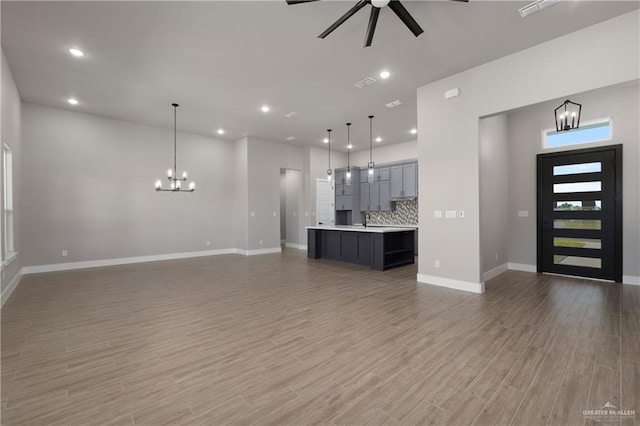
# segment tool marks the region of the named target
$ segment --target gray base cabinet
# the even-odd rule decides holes
[[[398,232],[378,233],[315,229],[308,229],[308,258],[315,259],[323,258],[368,266],[372,269],[382,271],[392,268],[415,263],[414,250],[415,243],[414,238],[415,234],[413,230]]]

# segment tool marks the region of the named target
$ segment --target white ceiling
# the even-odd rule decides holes
[[[334,128],[333,139],[343,146],[346,142],[346,121],[352,122],[352,141],[355,150],[368,148],[368,115],[374,114],[374,136],[383,136],[385,145],[414,139],[408,131],[416,125],[416,87],[638,8],[638,1],[563,1],[523,20],[517,9],[529,2],[471,0],[468,4],[450,1],[404,1],[405,5],[426,32],[416,39],[390,10],[382,9],[372,47],[362,48],[369,12],[366,7],[323,41],[316,36],[346,11],[355,1],[327,1],[291,6],[279,1],[177,2],[2,2],[2,45],[22,100],[168,128],[172,128],[171,102],[179,102],[178,130],[216,137],[219,126],[227,131],[223,138],[236,141],[245,133],[260,138],[284,142],[289,135],[298,138],[293,144],[322,146],[326,128]],[[392,77],[360,90],[353,83],[385,69],[392,71]],[[70,56],[66,49],[77,46],[88,54],[79,60]],[[391,110],[383,105],[399,98],[404,104]],[[81,102],[73,108],[65,100],[73,95]],[[273,108],[267,115],[259,111],[264,102]],[[296,119],[283,117],[292,110],[301,113]],[[545,68],[554,64],[531,64]]]

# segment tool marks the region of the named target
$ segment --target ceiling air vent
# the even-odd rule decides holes
[[[298,116],[300,114],[297,112],[294,111],[290,112],[286,114],[285,113],[285,117],[290,118],[294,118]]]
[[[356,87],[361,88],[372,84],[376,82],[376,81],[377,80],[372,77],[368,77],[356,83],[355,84]]]
[[[399,100],[396,100],[386,104],[384,105],[388,108],[393,108],[398,106],[402,104],[403,103]]]
[[[290,136],[285,139],[288,141],[295,141],[296,139],[296,137],[292,136]]]
[[[560,0],[537,0],[519,9],[519,13],[523,18],[534,13],[541,11],[541,10],[558,2]]]

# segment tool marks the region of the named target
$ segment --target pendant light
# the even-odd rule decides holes
[[[580,128],[579,127],[581,114],[581,104],[576,103],[569,100],[566,100],[565,102],[554,110],[554,114],[556,123],[556,131],[566,131]]]
[[[350,151],[352,147],[350,143],[350,127],[352,123],[346,123],[347,127],[348,136],[347,153],[347,160],[346,181],[346,185],[351,185],[351,180],[350,159]]]
[[[331,139],[331,135],[332,129],[328,129],[327,131],[328,135],[327,139],[328,141],[328,160],[327,179],[329,181],[331,181],[332,175],[332,171],[330,163],[330,159],[331,153],[330,149]]]
[[[374,169],[375,165],[372,159],[372,149],[373,143],[372,128],[372,119],[375,117],[372,115],[368,116],[368,117],[370,121],[370,161],[368,164],[368,170],[369,182],[373,182]]]
[[[176,192],[195,192],[195,182],[191,181],[187,189],[182,189],[182,182],[187,182],[187,172],[184,171],[181,178],[174,176],[175,172],[177,176],[176,156],[177,148],[177,130],[176,123],[177,107],[180,106],[176,103],[172,103],[174,110],[174,154],[173,169],[168,169],[167,176],[171,186],[167,189],[162,188],[162,183],[160,179],[157,179],[155,183],[155,190],[159,192],[161,191]]]

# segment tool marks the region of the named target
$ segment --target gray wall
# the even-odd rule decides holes
[[[480,190],[480,236],[482,255],[482,271],[486,272],[507,262],[509,230],[508,225],[508,200],[507,196],[508,180],[508,161],[507,150],[508,146],[507,127],[507,119],[504,114],[481,119],[479,123]]]
[[[564,97],[517,110],[508,114],[509,160],[509,262],[536,265],[536,155],[540,153],[558,151],[558,149],[543,151],[541,132],[554,126],[550,112],[564,101]],[[640,173],[640,132],[639,125],[640,109],[639,105],[640,87],[637,82],[607,88],[587,93],[569,96],[570,100],[583,104],[582,120],[586,121],[607,117],[613,117],[613,141],[591,144],[589,146],[616,144],[623,144],[623,275],[640,277]],[[524,218],[518,217],[518,210],[529,210],[529,217]]]
[[[483,291],[480,240],[480,228],[478,118],[570,95],[634,80],[640,78],[640,50],[639,11],[634,11],[432,83],[418,89],[418,147],[420,198],[419,268],[418,281],[463,288],[472,291]],[[465,218],[458,220],[434,219],[433,210],[465,210]],[[460,97],[444,100],[444,93],[453,88],[460,88]],[[569,78],[559,78],[558,70]],[[435,260],[440,260],[440,268],[435,267]]]
[[[156,178],[166,179],[166,170],[173,165],[173,131],[80,113],[23,103],[23,127],[24,155],[22,184],[24,261],[25,266],[231,248],[235,245],[233,228],[234,212],[228,207],[234,205],[234,172],[233,167],[234,143],[190,134],[178,133],[178,171],[187,170],[197,185],[196,192],[187,194],[157,193],[152,189]],[[171,111],[168,107],[167,120],[171,124]],[[68,251],[67,258],[60,255],[63,249]]]
[[[407,160],[418,158],[418,140],[410,140],[412,141],[403,142],[389,145],[379,144],[374,141],[372,153],[372,158],[375,163],[384,163]],[[363,167],[367,167],[370,157],[368,147],[366,149],[351,153],[351,165]]]
[[[13,181],[14,215],[14,249],[17,253],[16,258],[2,269],[0,284],[2,294],[20,272],[23,261],[24,250],[22,234],[20,231],[21,217],[23,211],[21,199],[22,142],[21,131],[21,100],[10,70],[3,52],[2,54],[1,75],[1,140],[11,147],[13,158]],[[0,220],[2,228],[0,234],[4,237],[4,221]],[[0,173],[0,179],[2,179],[3,173]],[[3,200],[4,194],[0,194]],[[0,189],[5,187],[1,184]]]
[[[281,241],[286,241],[286,169],[281,169],[280,180],[280,237]]]
[[[246,137],[237,141],[234,145],[234,195],[234,220],[235,248],[242,250],[247,250],[248,246],[248,151],[248,140]]]

